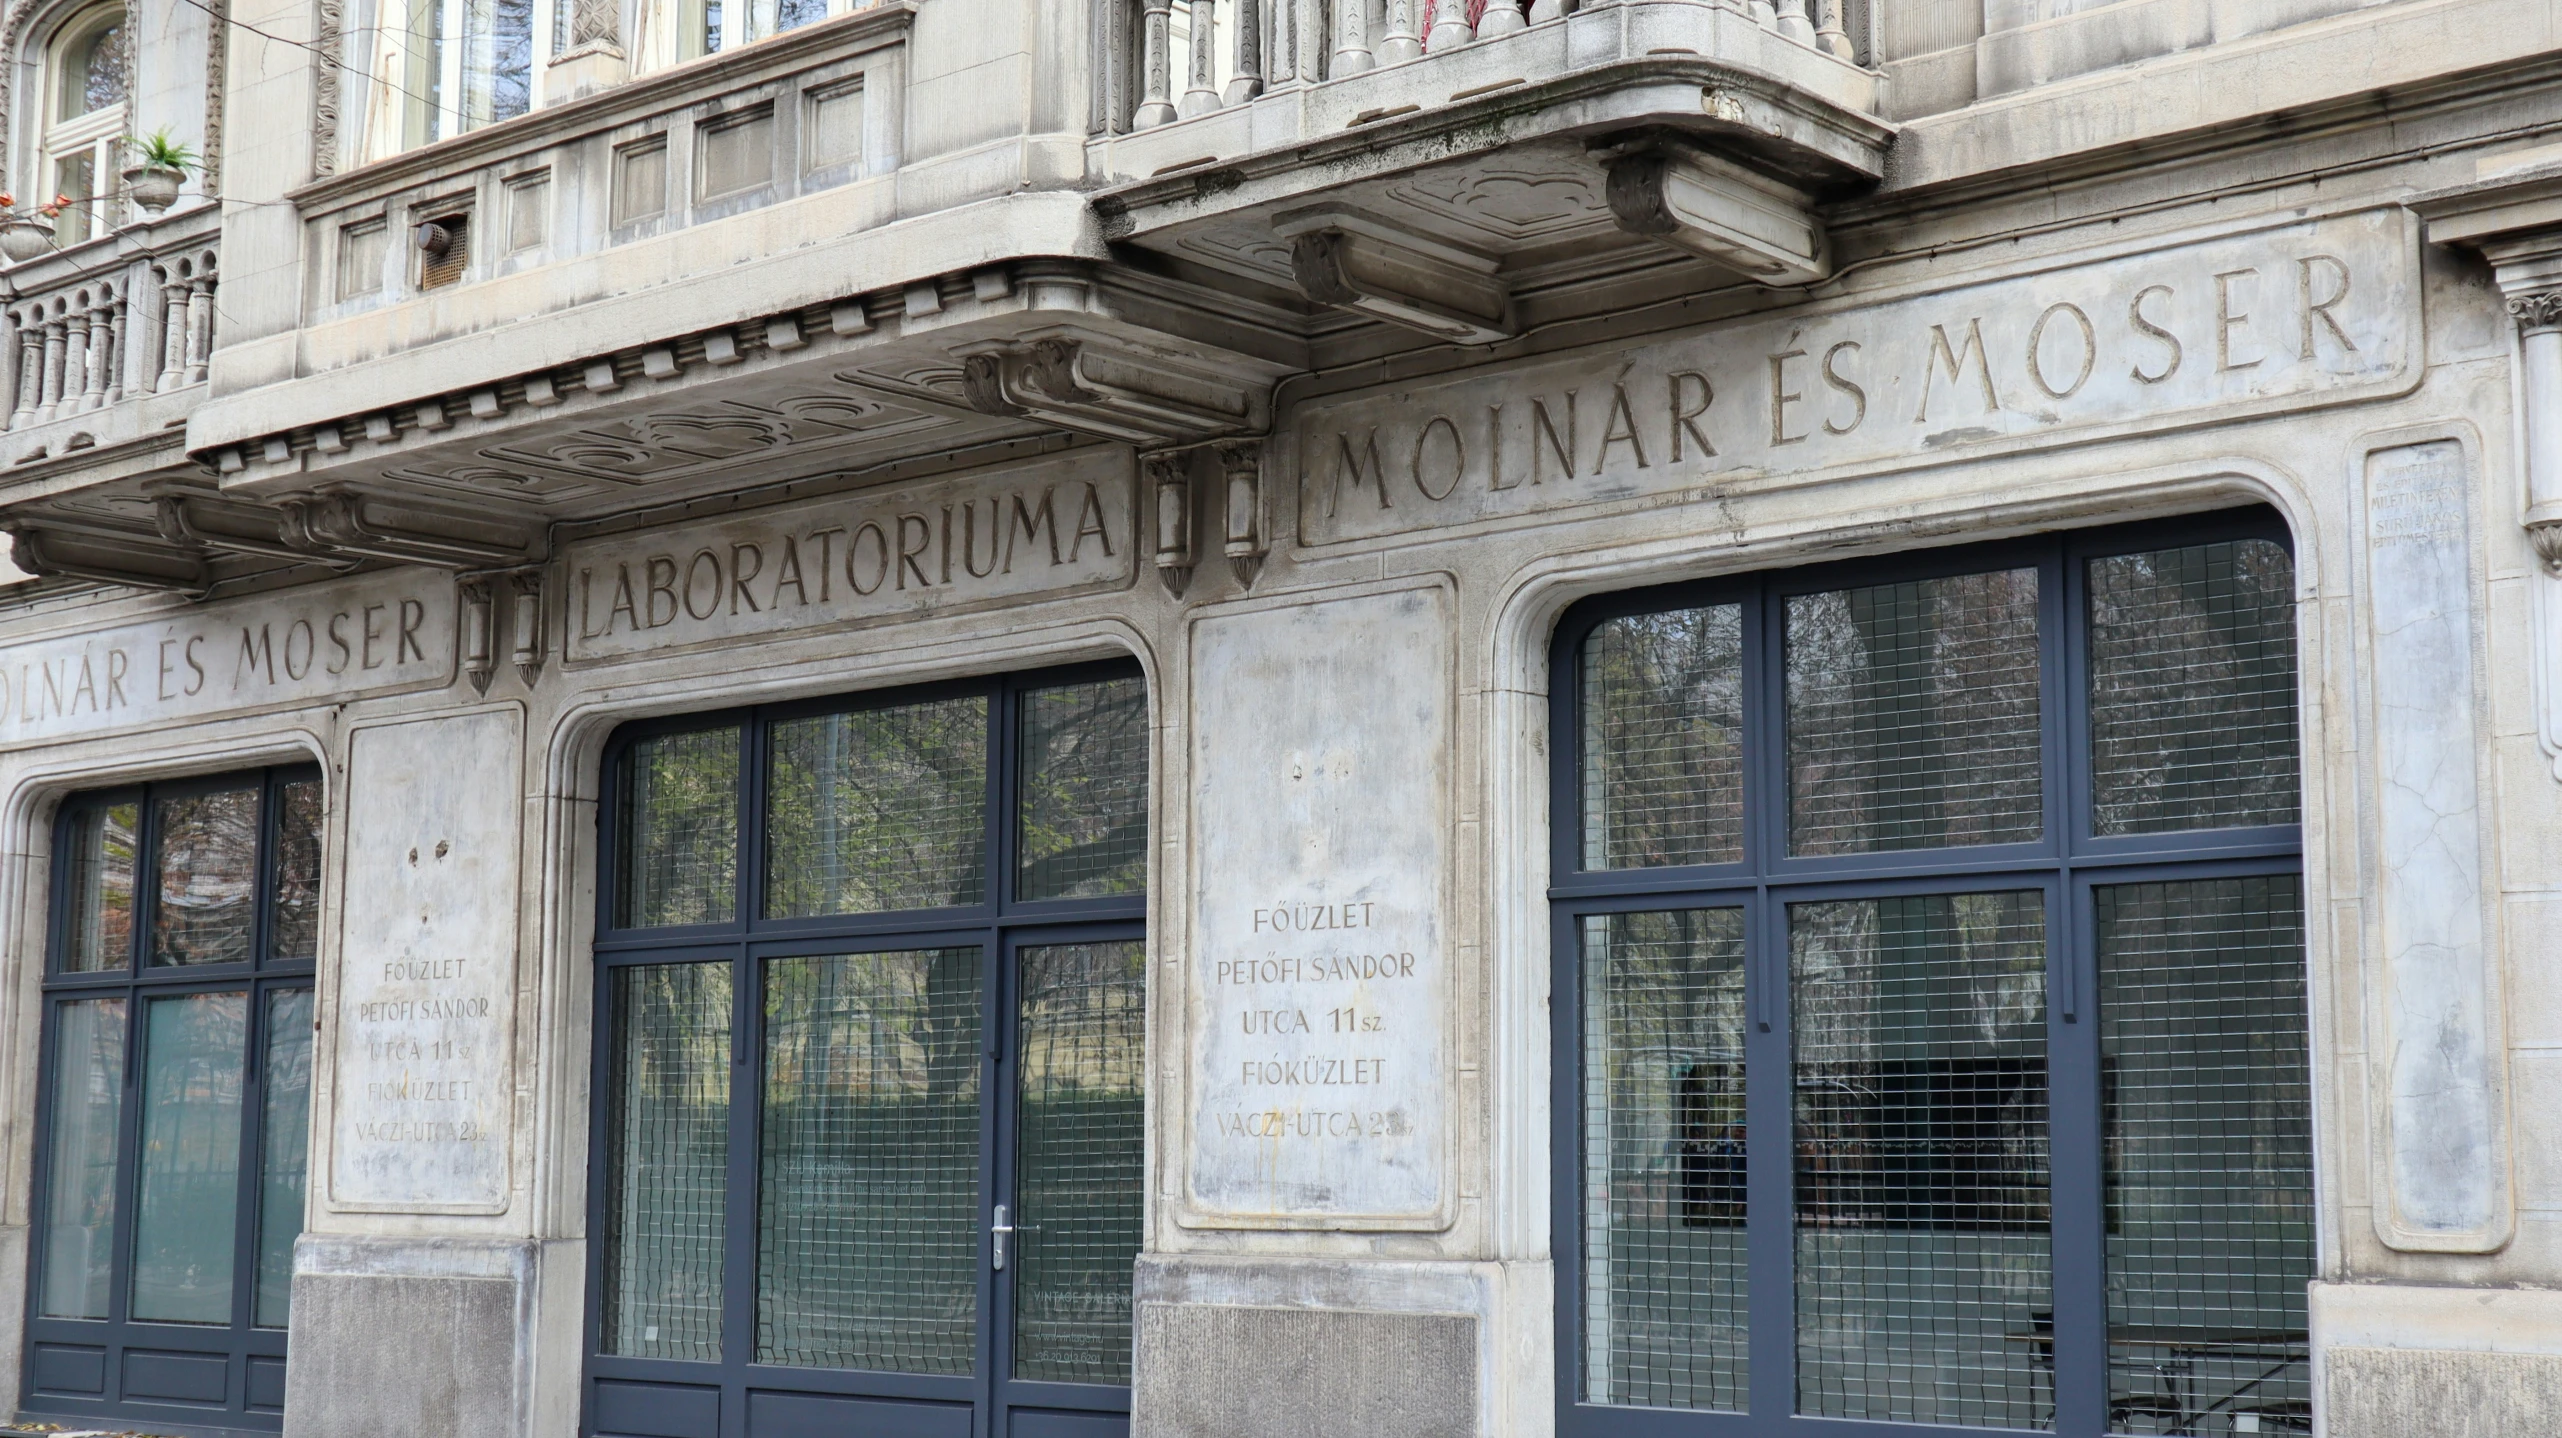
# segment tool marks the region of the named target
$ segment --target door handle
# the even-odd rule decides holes
[[[1007,1205],[999,1204],[994,1207],[994,1219],[991,1226],[992,1246],[992,1268],[1002,1270],[1006,1264],[1007,1238],[1017,1231],[1010,1221],[1010,1212]]]

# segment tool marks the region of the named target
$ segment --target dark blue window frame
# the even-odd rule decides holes
[[[26,1303],[26,1362],[19,1410],[26,1415],[186,1435],[278,1431],[282,1426],[288,1329],[255,1324],[265,1100],[263,1063],[269,1037],[270,993],[313,988],[314,958],[277,958],[272,951],[281,798],[285,785],[322,779],[316,766],[286,767],[80,793],[66,800],[55,818],[50,882]],[[130,1318],[148,1006],[154,998],[225,992],[246,993],[249,1011],[243,1048],[240,1180],[233,1261],[232,1319],[226,1326],[151,1322]],[[110,1313],[105,1319],[54,1318],[40,1313],[46,1256],[42,1239],[52,1182],[52,1124],[59,1025],[65,1004],[108,997],[125,1000],[123,1099],[118,1129]],[[258,788],[260,804],[250,962],[154,967],[147,958],[158,895],[159,800],[247,786]],[[131,931],[123,965],[94,972],[64,972],[73,913],[71,848],[79,816],[121,803],[137,805]],[[190,1386],[201,1375],[200,1398],[172,1398],[167,1392]],[[148,1397],[138,1392],[152,1378],[176,1379]],[[94,1354],[98,1392],[82,1392]]]
[[[2266,539],[2292,552],[2292,538],[2275,512],[2257,508],[1659,586],[1588,599],[1565,614],[1551,645],[1552,1215],[1556,1286],[1556,1383],[1560,1438],[1741,1438],[1796,1433],[1885,1438],[1938,1426],[1799,1415],[1796,1386],[1794,1128],[1786,905],[1811,900],[2035,889],[2045,896],[2052,1312],[2050,1432],[2082,1438],[2110,1432],[2098,969],[2092,891],[2101,884],[2302,874],[2301,824],[2103,837],[2093,834],[2088,753],[2087,562],[2097,558],[2237,539]],[[1744,918],[1748,1399],[1740,1413],[1588,1403],[1585,1274],[1585,998],[1580,921],[1588,915],[1674,909],[1741,908]],[[2038,571],[2042,830],[2036,842],[1816,857],[1787,854],[1783,604],[1789,595],[2032,566]],[[1610,619],[1728,602],[1743,608],[1744,857],[1734,863],[1595,871],[1584,865],[1582,644]]]
[[[1070,684],[1143,677],[1135,662],[1106,662],[656,719],[619,727],[603,753],[591,1088],[591,1174],[603,1175],[610,1144],[612,981],[618,968],[676,962],[726,963],[732,967],[732,1068],[723,1273],[722,1356],[717,1362],[633,1357],[605,1353],[606,1185],[591,1179],[581,1434],[591,1438],[636,1434],[713,1438],[784,1438],[843,1432],[850,1421],[891,1438],[1107,1438],[1127,1430],[1129,1387],[1012,1378],[1013,1289],[1020,1265],[992,1266],[995,1205],[1015,1203],[1017,950],[1029,945],[1144,939],[1147,898],[1143,891],[1092,899],[1018,900],[1019,741],[1024,695]],[[768,959],[958,946],[981,949],[982,1033],[977,1272],[978,1339],[968,1377],[755,1363],[759,1102],[765,1044],[762,979]],[[988,771],[984,805],[984,901],[977,905],[805,918],[764,918],[766,788],[773,727],[791,719],[976,695],[988,699]],[[621,782],[632,745],[648,738],[730,727],[740,732],[734,919],[723,923],[631,929],[616,924]],[[615,1412],[648,1411],[654,1425],[643,1430],[600,1423],[600,1392]],[[794,1406],[800,1398],[869,1400],[859,1415]]]

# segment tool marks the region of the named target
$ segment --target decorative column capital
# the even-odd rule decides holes
[[[2562,328],[2562,290],[2545,290],[2512,295],[2506,301],[2506,310],[2522,331],[2528,333]]]

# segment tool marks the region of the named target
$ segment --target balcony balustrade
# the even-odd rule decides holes
[[[88,448],[139,423],[121,411],[128,401],[175,394],[204,385],[215,335],[219,229],[217,209],[200,205],[153,225],[130,227],[106,238],[11,266],[0,277],[8,288],[4,310],[10,333],[0,357],[9,367],[7,431],[15,435],[87,416],[86,439],[70,448]],[[28,444],[8,457],[17,464],[46,456],[41,444]]]

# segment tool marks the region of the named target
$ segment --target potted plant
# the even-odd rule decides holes
[[[155,216],[173,204],[189,172],[199,168],[198,154],[191,146],[174,140],[169,129],[165,127],[148,136],[126,141],[137,162],[121,172],[128,194],[136,205]]]
[[[54,247],[55,228],[52,221],[69,202],[67,196],[58,196],[34,215],[17,213],[13,194],[0,193],[0,256],[12,263],[21,263],[50,252]]]

